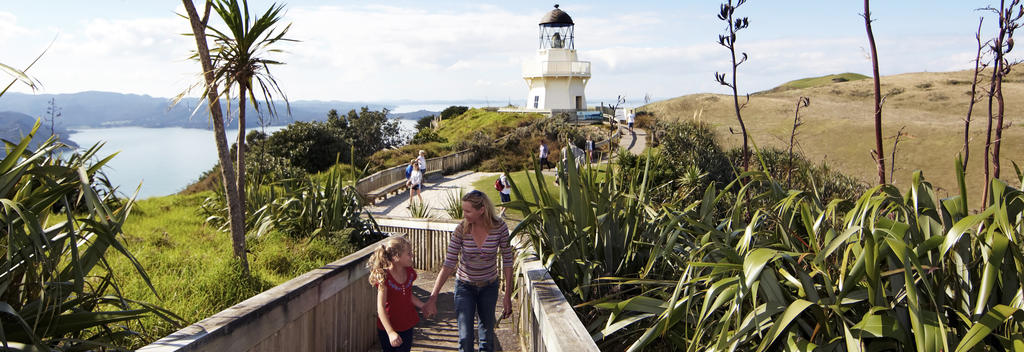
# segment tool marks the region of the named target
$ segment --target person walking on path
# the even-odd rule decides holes
[[[412,295],[412,287],[417,275],[413,266],[412,244],[403,237],[392,237],[376,249],[367,263],[370,284],[377,288],[377,319],[376,323],[382,351],[410,351],[413,343],[413,330],[419,321],[419,316],[415,308],[424,309],[425,303]]]
[[[595,143],[592,138],[593,137],[588,135],[587,139],[585,143],[585,147],[588,163],[590,163],[594,161],[593,156],[595,147]]]
[[[423,182],[421,184],[422,187],[425,187],[426,180],[425,176],[427,172],[426,158],[425,157],[426,153],[425,150],[419,150],[417,160],[416,158],[418,165],[419,163],[420,170],[421,172],[424,176]]]
[[[502,173],[499,177],[498,182],[502,187],[498,190],[502,203],[507,203],[511,201],[511,193],[512,189],[511,184],[507,177],[506,173]],[[500,217],[504,219],[507,208],[502,206],[501,208]]]
[[[410,160],[410,163],[412,170],[406,184],[409,190],[410,194],[409,199],[409,204],[411,208],[411,206],[414,193],[418,198],[422,205],[423,200],[421,194],[421,188],[423,180],[423,174],[416,159]]]
[[[460,351],[474,351],[474,328],[475,318],[479,317],[477,328],[480,351],[495,351],[497,339],[495,332],[495,313],[499,288],[499,279],[498,264],[501,264],[505,291],[504,289],[502,319],[512,314],[511,306],[513,253],[510,242],[509,230],[505,222],[496,216],[493,205],[487,196],[479,190],[474,190],[464,196],[462,200],[464,219],[455,229],[448,244],[444,263],[430,295],[423,308],[425,314],[430,315],[436,313],[436,300],[444,283],[454,272],[456,279],[454,303],[457,315]]]
[[[628,113],[627,118],[627,122],[628,128],[630,132],[633,132],[633,129],[635,121],[635,111],[632,110]]]
[[[540,144],[539,151],[539,157],[541,166],[541,170],[545,170],[550,163],[548,160],[549,154],[549,150],[546,141],[542,140]]]

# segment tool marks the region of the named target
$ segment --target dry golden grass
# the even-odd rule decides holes
[[[830,83],[812,87],[754,93],[742,113],[751,136],[758,146],[785,147],[788,143],[796,103],[800,95],[811,99],[811,106],[801,109],[801,117],[805,124],[799,128],[798,140],[800,149],[812,160],[825,161],[851,175],[872,184],[877,180],[877,169],[870,153],[874,146],[874,134],[872,104],[872,79]],[[896,159],[895,185],[907,185],[914,170],[922,169],[927,179],[939,188],[940,196],[956,193],[954,157],[963,150],[964,119],[967,111],[972,71],[939,73],[912,73],[881,77],[882,95],[891,92],[883,106],[883,134],[887,169],[892,163],[893,137],[902,126],[908,134],[900,142]],[[729,127],[739,133],[731,96],[716,94],[694,94],[649,104],[639,109],[654,113],[659,120],[699,119],[714,125],[724,143],[730,147],[740,146],[742,135],[729,133]],[[1011,160],[1019,161],[1024,150],[1024,129],[1019,128],[1024,112],[1024,75],[1017,69],[1002,86],[1006,103],[1005,123],[1014,124],[1003,132],[1001,178],[1018,186]],[[982,89],[988,86],[987,77],[979,86],[979,102],[975,105],[971,127],[970,155],[967,179],[969,194],[979,198],[983,185],[983,153],[987,119],[987,102]],[[980,199],[971,199],[971,203],[976,206]]]

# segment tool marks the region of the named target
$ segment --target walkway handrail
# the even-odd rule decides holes
[[[595,149],[598,149],[606,145],[612,144],[614,140],[615,140],[621,136],[621,129],[617,128],[614,134],[610,137],[604,140],[597,142],[595,142]]]
[[[377,290],[368,284],[367,260],[383,240],[334,262],[306,273],[248,299],[199,322],[195,323],[140,349],[149,352],[190,351],[254,351],[287,349],[300,351],[323,350],[368,351],[377,340],[375,306],[372,302]]]
[[[313,270],[143,347],[140,351],[157,352],[184,351],[248,351],[279,350],[286,346],[288,350],[332,350],[361,351],[370,350],[377,340],[374,297],[377,291],[367,283],[368,273],[365,264],[382,240],[321,268]],[[597,346],[545,268],[528,247],[514,239],[513,246],[528,251],[517,256],[517,278],[520,319],[517,324],[522,349],[528,351],[598,351]],[[404,234],[415,246],[415,262],[418,269],[440,268],[450,236],[458,223],[454,221],[378,219],[381,228]]]
[[[521,346],[527,351],[600,351],[587,330],[543,264],[532,250],[529,244],[513,239],[513,244],[522,254],[516,257],[521,281],[518,280],[520,309],[518,328]]]
[[[356,188],[359,193],[364,195],[375,190],[405,179],[405,169],[407,164],[403,164],[379,171],[375,173],[360,179],[356,183]],[[441,170],[445,173],[455,171],[460,171],[472,162],[475,155],[475,151],[468,149],[438,157],[427,159],[427,170]]]

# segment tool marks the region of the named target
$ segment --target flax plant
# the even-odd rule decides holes
[[[37,121],[31,132],[18,143],[7,142],[7,155],[0,160],[0,242],[7,253],[0,261],[0,310],[3,316],[0,332],[0,344],[4,349],[33,350],[82,350],[121,349],[148,338],[139,320],[153,314],[176,326],[181,326],[182,319],[158,306],[123,296],[117,282],[124,275],[139,275],[159,297],[141,263],[125,247],[122,230],[134,204],[134,198],[121,199],[99,170],[115,155],[99,159],[98,153],[102,143],[81,152],[60,156],[52,152],[64,146],[51,137],[34,150],[27,148],[41,124]],[[134,272],[114,272],[106,260],[113,254],[126,256],[134,268]]]
[[[464,190],[461,188],[459,188],[458,192],[447,192],[444,204],[445,211],[451,219],[463,219],[462,204],[461,198],[462,199],[464,195]]]
[[[657,247],[665,248],[651,260],[685,264],[677,269],[674,281],[663,281],[644,272],[633,278],[616,280],[621,285],[640,283],[637,296],[594,303],[611,317],[596,337],[629,332],[630,324],[643,326],[642,333],[628,348],[635,351],[658,343],[689,351],[777,350],[798,351],[860,351],[865,350],[972,351],[989,346],[1008,350],[1024,342],[1024,327],[1012,317],[1024,314],[1021,295],[1024,261],[1020,245],[1024,203],[1024,194],[999,180],[992,181],[993,197],[988,207],[978,214],[968,214],[962,175],[959,171],[961,195],[940,200],[920,172],[915,173],[905,193],[891,185],[879,185],[863,193],[846,213],[839,211],[840,199],[824,205],[816,193],[787,190],[767,173],[753,172],[740,175],[750,181],[744,185],[735,182],[720,192],[710,187],[700,207],[679,213],[683,221],[675,222],[680,238],[661,238]],[[730,211],[718,216],[713,210],[731,188],[738,192]],[[770,203],[745,218],[745,193]]]

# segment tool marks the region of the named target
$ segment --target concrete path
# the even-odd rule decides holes
[[[620,147],[627,149],[633,154],[641,154],[647,149],[647,131],[639,128],[634,127],[632,133],[625,127],[620,127],[622,135],[619,142]]]
[[[450,219],[445,209],[449,192],[456,195],[461,187],[465,193],[471,191],[473,183],[483,178],[496,178],[500,173],[465,171],[454,174],[445,176],[425,182],[425,188],[421,193],[422,198],[429,208],[429,217],[443,219]],[[373,216],[404,217],[408,218],[412,216],[408,207],[409,203],[409,193],[407,191],[401,194],[389,197],[385,200],[367,208]]]

